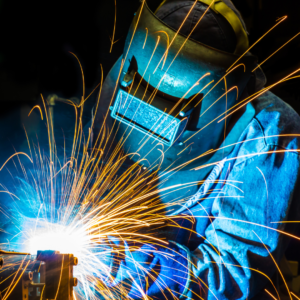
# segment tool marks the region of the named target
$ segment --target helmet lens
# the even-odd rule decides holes
[[[120,89],[117,96],[111,115],[114,118],[129,126],[134,128],[170,147],[174,142],[175,138],[178,136],[178,132],[181,124],[181,120],[174,117],[151,105],[139,99]]]

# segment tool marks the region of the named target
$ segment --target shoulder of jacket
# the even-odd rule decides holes
[[[264,138],[264,141],[267,146],[276,146],[280,147],[284,149],[299,149],[300,141],[300,118],[298,114],[293,110],[294,109],[274,94],[270,92],[267,92],[261,96],[254,101],[253,105],[256,111],[254,119],[259,125],[261,131]]]

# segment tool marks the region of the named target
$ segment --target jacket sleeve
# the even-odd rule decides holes
[[[106,285],[112,290],[117,300],[123,298],[125,293],[127,299],[149,299],[148,296],[152,299],[178,299],[179,296],[185,293],[186,286],[189,281],[190,267],[190,256],[188,250],[174,242],[170,242],[169,245],[159,246],[145,244],[136,251],[130,251],[130,247],[125,243],[125,252],[119,260],[115,259],[114,263],[115,275],[106,281]]]
[[[200,296],[205,299],[250,299],[266,285],[276,269],[272,256],[277,263],[281,258],[288,244],[289,237],[285,234],[293,233],[294,224],[289,228],[287,224],[277,222],[283,221],[297,214],[299,207],[297,199],[291,201],[297,193],[295,189],[299,186],[298,178],[299,170],[299,157],[297,152],[280,152],[284,149],[275,146],[265,147],[262,153],[235,164],[229,173],[231,162],[227,162],[223,169],[228,181],[235,180],[235,187],[232,185],[216,186],[221,190],[214,201],[212,209],[210,223],[205,232],[206,239],[196,250],[191,253],[193,265],[192,270],[193,278],[190,282],[187,294],[188,299],[196,299]],[[272,292],[277,297],[275,288]]]

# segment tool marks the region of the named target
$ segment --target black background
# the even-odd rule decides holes
[[[13,135],[18,136],[24,120],[24,108],[33,107],[40,99],[41,92],[45,97],[52,92],[66,98],[81,97],[82,87],[80,69],[76,59],[68,51],[75,53],[83,65],[87,94],[100,82],[100,63],[103,67],[105,76],[122,52],[125,38],[133,16],[139,5],[139,0],[110,0],[86,1],[54,0],[50,1],[36,0],[29,1],[19,0],[0,0],[0,132],[1,154],[0,163],[5,160],[3,149],[7,143],[11,146]],[[300,31],[300,1],[294,0],[232,0],[241,12],[248,27],[250,42],[252,44],[276,23],[276,19],[288,14],[288,18],[257,45],[251,50],[262,61],[293,36]],[[300,67],[300,36],[269,60],[263,67],[268,79],[268,84],[272,83]],[[300,113],[300,78],[277,86],[273,91]],[[113,34],[115,7],[117,12],[115,43],[110,54],[111,43],[110,38]],[[294,252],[289,254],[290,259],[296,259],[299,244],[295,243]],[[161,0],[148,0],[149,4],[153,7],[157,6]],[[96,97],[92,97],[90,101],[91,106]]]
[[[75,53],[82,63],[84,70],[87,90],[91,90],[100,80],[100,65],[102,63],[105,75],[122,52],[126,34],[134,13],[139,5],[139,0],[112,0],[84,1],[78,2],[67,0],[40,1],[0,0],[0,91],[1,115],[12,106],[14,108],[22,103],[34,103],[39,97],[40,92],[44,94],[55,92],[66,98],[80,96],[82,91],[81,84],[80,71],[77,61],[68,51]],[[292,0],[281,1],[275,0],[232,0],[241,12],[248,26],[250,44],[254,43],[264,33],[273,26],[278,18],[288,14],[288,19],[284,22],[254,47],[252,51],[262,61],[290,38],[300,31],[299,17],[300,13],[300,2]],[[263,65],[268,78],[268,84],[273,82],[300,66],[299,50],[300,46],[300,36]],[[284,84],[275,89],[276,93],[300,112],[300,93],[297,88],[299,81],[295,80]],[[110,54],[110,38],[113,32],[115,8],[116,1],[117,16],[115,40],[117,40]],[[160,0],[147,0],[154,7],[159,4]]]

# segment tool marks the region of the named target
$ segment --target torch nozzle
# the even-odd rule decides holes
[[[20,252],[10,251],[5,251],[0,249],[0,255],[32,255],[29,253]]]

